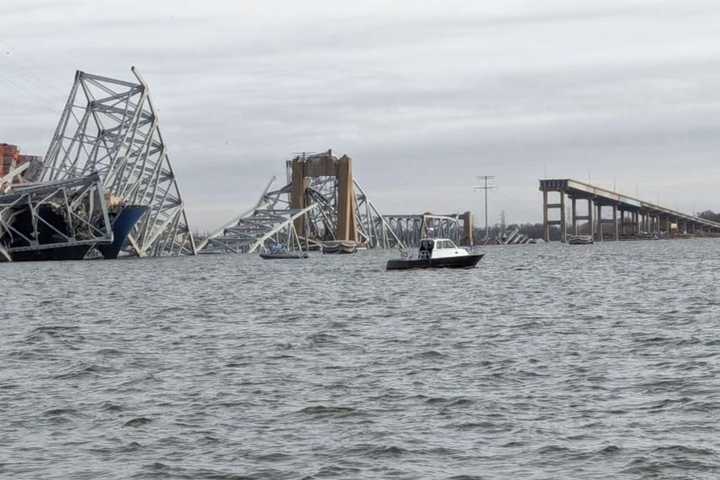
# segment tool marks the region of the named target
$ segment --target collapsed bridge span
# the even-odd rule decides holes
[[[352,174],[352,159],[346,155],[338,157],[329,150],[321,153],[299,155],[286,162],[288,183],[280,189],[271,190],[272,182],[268,185],[255,206],[236,217],[211,234],[197,249],[203,253],[251,253],[258,250],[266,251],[277,244],[290,250],[318,248],[324,242],[350,242],[366,248],[404,248],[404,244],[369,198]]]

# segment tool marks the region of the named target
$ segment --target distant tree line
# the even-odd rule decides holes
[[[542,223],[526,223],[522,224],[510,224],[505,227],[505,232],[510,232],[517,228],[523,234],[533,239],[542,239],[544,236],[544,227]],[[707,210],[696,214],[698,217],[713,221],[720,222],[720,212],[717,213],[711,210]],[[502,227],[499,223],[489,228],[489,238],[493,239],[501,237]],[[550,237],[551,241],[555,241],[560,240],[560,229],[556,226],[551,226],[550,231]],[[586,234],[590,233],[589,223],[583,222],[578,224],[578,233],[582,234]],[[481,227],[476,227],[475,234],[475,239],[480,240],[485,237],[485,229]],[[610,229],[612,229],[612,225],[603,225],[606,232]],[[631,223],[631,219],[626,218],[625,223]],[[568,232],[570,233],[571,226],[568,223]]]
[[[720,213],[716,213],[711,210],[707,210],[697,214],[698,217],[708,220],[713,221],[720,222]]]

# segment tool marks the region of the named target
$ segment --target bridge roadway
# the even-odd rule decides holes
[[[585,222],[584,233],[593,235],[595,240],[630,238],[644,238],[665,235],[669,236],[674,232],[681,234],[720,234],[720,223],[684,213],[586,183],[570,179],[541,179],[539,188],[543,193],[544,240],[549,242],[551,226],[560,226],[561,241],[565,241],[571,226],[573,235],[580,233],[581,221]],[[566,204],[566,197],[570,199],[570,212],[571,224],[567,225]],[[578,214],[578,200],[587,202],[584,214]],[[611,209],[611,217],[603,218],[603,212]],[[551,204],[551,195],[558,199]],[[550,212],[559,211],[559,218]]]

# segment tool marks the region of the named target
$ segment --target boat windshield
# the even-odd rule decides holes
[[[270,248],[270,253],[276,254],[285,253],[287,252],[287,248],[283,245],[279,244],[272,244]]]
[[[457,248],[455,244],[450,240],[446,239],[442,239],[444,240],[437,240],[436,243],[436,247],[439,249],[452,249]]]

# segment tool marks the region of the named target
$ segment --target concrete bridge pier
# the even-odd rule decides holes
[[[549,203],[549,190],[543,190],[543,207],[544,229],[544,239],[546,242],[550,242],[550,233],[551,227],[556,225],[560,227],[560,241],[565,242],[567,234],[565,203],[565,193],[558,190],[559,198],[557,203]],[[550,212],[554,210],[559,210],[559,220],[550,220]],[[574,210],[574,203],[573,206],[573,214]]]
[[[587,220],[591,236],[603,242],[606,232],[617,240],[631,232],[635,234],[641,233],[656,234],[663,232],[672,233],[674,223],[679,233],[709,233],[720,234],[720,223],[680,212],[655,204],[589,184],[571,179],[541,179],[540,189],[543,193],[544,238],[549,241],[552,227],[559,227],[562,241],[566,241],[568,225],[565,208],[566,196],[571,199],[572,233],[581,233],[580,222]],[[588,207],[587,215],[578,215],[578,200],[586,200]],[[603,218],[603,210],[606,206],[612,208],[612,218]],[[549,195],[558,195],[556,204],[550,202]],[[605,224],[613,225],[612,230],[606,231]],[[559,211],[555,216],[551,219],[550,212]]]
[[[613,212],[613,216],[614,236],[614,240],[618,242],[620,235],[619,231],[618,216],[618,211],[617,204],[613,204],[612,206]]]
[[[591,198],[579,196],[571,196],[571,212],[572,228],[573,234],[578,235],[580,232],[580,221],[586,221],[590,235],[593,235],[595,230],[593,223],[593,202]],[[578,214],[578,200],[587,200],[587,213],[584,215]]]
[[[618,205],[615,203],[604,203],[596,202],[597,218],[598,240],[603,242],[605,239],[605,230],[604,225],[611,225],[611,233],[613,239],[617,241],[620,237],[620,224],[618,221]],[[612,218],[603,218],[603,207],[612,207]]]
[[[628,235],[633,235],[637,234],[639,230],[638,221],[638,212],[635,210],[620,208],[620,233],[621,237]]]

